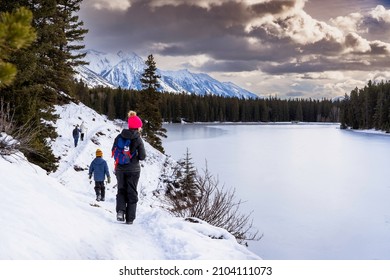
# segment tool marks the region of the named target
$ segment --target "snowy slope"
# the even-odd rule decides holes
[[[184,92],[195,93],[199,95],[211,94],[228,97],[258,98],[259,97],[250,92],[246,90],[241,88],[234,84],[230,82],[220,82],[206,74],[202,73],[197,74],[189,72],[188,70],[168,71],[164,71],[160,70],[159,75],[161,76],[162,86],[165,91],[174,92]]]
[[[82,65],[77,67],[78,71],[79,72],[75,75],[75,79],[78,81],[80,80],[84,81],[88,81],[88,86],[93,88],[96,87],[101,86],[105,87],[116,88],[109,81],[104,78],[88,68]]]
[[[79,73],[76,77],[81,77],[89,86],[94,87],[99,84],[101,79],[107,81],[115,87],[141,90],[142,86],[140,82],[140,78],[146,67],[144,60],[134,52],[126,52],[120,51],[116,54],[102,52],[94,50],[88,50],[85,59],[89,64],[85,67],[79,67],[76,69]],[[229,97],[252,98],[258,98],[258,96],[230,82],[220,82],[206,74],[202,73],[192,73],[187,70],[169,71],[158,69],[157,74],[161,76],[160,83],[162,91],[181,93],[183,92],[190,93],[194,93],[200,95],[211,94]],[[84,71],[92,71],[101,77],[96,80],[92,75],[85,74]]]
[[[164,169],[168,171],[173,161],[157,151],[146,142],[147,159],[143,162],[139,188],[139,201],[135,223],[131,225],[116,222],[115,211],[116,178],[112,175],[112,182],[107,187],[105,202],[96,203],[93,183],[89,182],[87,169],[94,156],[97,148],[101,148],[112,172],[112,161],[109,155],[114,137],[121,130],[120,126],[108,120],[82,104],[78,105],[73,103],[55,108],[60,117],[56,124],[59,138],[51,144],[56,155],[60,157],[60,164],[57,172],[48,175],[44,170],[26,161],[22,155],[0,159],[2,204],[0,203],[1,222],[0,241],[0,260],[21,259],[25,260],[38,259],[46,260],[53,259],[100,259],[175,260],[239,259],[243,260],[260,258],[235,241],[234,237],[223,229],[214,227],[204,222],[198,223],[187,222],[180,218],[173,217],[159,207],[161,202],[151,193],[159,187],[159,176]],[[71,134],[73,126],[84,121],[88,129],[86,139],[75,148]],[[224,238],[213,240],[212,236]]]

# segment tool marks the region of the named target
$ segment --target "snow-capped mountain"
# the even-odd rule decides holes
[[[101,86],[115,88],[115,86],[113,85],[107,80],[93,71],[88,68],[88,67],[81,65],[82,66],[78,66],[78,70],[77,79],[79,80],[88,81],[88,86],[93,87]]]
[[[142,89],[140,78],[146,67],[144,60],[134,52],[126,52],[120,51],[116,54],[106,53],[94,50],[88,50],[85,60],[90,63],[89,65],[77,68],[78,73],[77,78],[81,79],[91,87],[102,86],[107,86],[107,82],[113,87],[119,87],[127,89]],[[252,98],[258,98],[258,96],[230,82],[220,82],[206,74],[202,73],[193,73],[187,70],[170,71],[158,69],[157,74],[161,76],[160,83],[162,91],[181,93],[183,92],[192,93],[199,95],[211,94],[229,97]],[[95,72],[95,75],[90,74]]]

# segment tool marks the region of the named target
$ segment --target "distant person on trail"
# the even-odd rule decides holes
[[[77,147],[79,137],[80,133],[80,130],[78,125],[76,125],[76,126],[73,130],[72,135],[73,133],[74,143],[75,147]]]
[[[81,136],[81,141],[85,140],[84,139],[85,133],[86,135],[86,130],[87,130],[85,125],[84,120],[81,124],[80,128]]]
[[[91,163],[89,169],[89,179],[93,178],[92,177],[92,173],[94,175],[95,187],[94,187],[96,195],[96,200],[99,201],[104,201],[105,199],[105,189],[104,180],[106,175],[108,185],[111,181],[110,175],[107,163],[103,158],[103,154],[101,150],[97,148],[96,153],[96,157]]]
[[[127,224],[132,224],[136,217],[136,210],[138,199],[137,187],[140,176],[141,169],[139,161],[145,159],[146,155],[143,141],[140,135],[140,131],[142,127],[142,121],[133,110],[128,113],[128,129],[123,129],[121,133],[115,138],[112,150],[112,155],[115,161],[115,171],[118,187],[117,192],[116,203],[117,221],[126,221]]]

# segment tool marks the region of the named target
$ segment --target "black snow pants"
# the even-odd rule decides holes
[[[95,187],[94,187],[97,198],[98,199],[99,197],[99,200],[103,200],[104,202],[105,198],[105,188],[104,181],[95,181]]]
[[[117,194],[116,199],[116,211],[124,211],[126,218],[126,222],[132,222],[136,217],[136,210],[138,199],[137,185],[140,177],[140,171],[135,172],[131,171],[127,171],[117,170],[116,175],[118,186]]]

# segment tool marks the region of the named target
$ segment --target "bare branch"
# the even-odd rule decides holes
[[[1,133],[0,142],[0,155],[4,157],[4,156],[15,155],[18,151],[26,152],[37,153],[32,144],[36,136],[39,132],[36,127],[37,127],[32,121],[28,121],[21,126],[16,127],[13,120],[14,112],[11,112],[10,103],[5,103],[3,99],[0,99],[0,129]]]
[[[175,172],[172,180],[168,181],[167,196],[168,210],[175,215],[180,217],[197,218],[207,222],[212,225],[223,228],[232,234],[240,244],[246,244],[248,240],[259,241],[262,237],[257,230],[253,230],[253,221],[251,218],[252,212],[248,214],[241,214],[240,207],[243,202],[240,200],[236,201],[236,194],[234,189],[227,190],[224,186],[220,187],[218,179],[215,179],[209,171],[206,164],[206,168],[201,176],[198,172],[195,177],[192,186],[196,186],[197,191],[200,195],[196,196],[196,200],[191,203],[185,203],[182,197],[176,195],[172,195],[173,189],[177,188],[176,193],[181,193],[177,190],[184,186],[175,179]],[[187,151],[187,161],[189,159]]]

